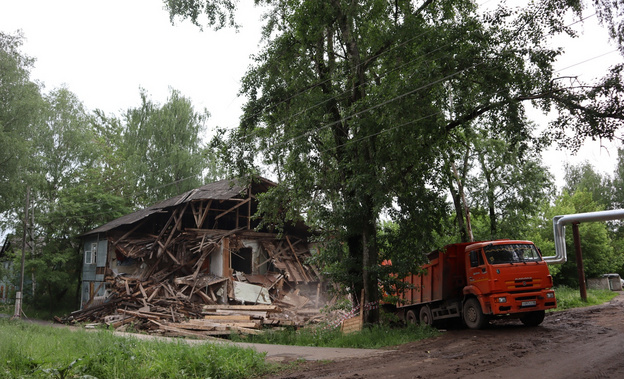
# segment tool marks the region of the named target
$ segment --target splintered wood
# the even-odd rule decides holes
[[[106,292],[105,299],[98,304],[92,297],[86,307],[61,320],[66,323],[95,322],[118,328],[128,328],[168,336],[207,338],[238,333],[254,334],[269,326],[301,326],[307,323],[320,320],[321,284],[317,269],[305,262],[311,254],[306,243],[296,238],[287,236],[283,239],[268,238],[266,233],[253,241],[267,255],[261,258],[259,264],[266,268],[262,274],[249,274],[229,269],[229,255],[245,248],[243,237],[248,241],[255,236],[253,232],[237,230],[217,230],[181,228],[184,210],[178,207],[158,234],[138,234],[133,230],[108,234],[109,244],[115,252],[107,265],[104,280]],[[224,262],[223,277],[210,274],[210,265],[215,262]],[[204,216],[200,209],[192,208],[198,224]]]

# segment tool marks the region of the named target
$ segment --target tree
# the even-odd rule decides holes
[[[36,153],[31,157],[33,166],[36,167],[33,208],[36,213],[35,221],[36,253],[28,258],[28,272],[34,273],[38,288],[35,300],[38,306],[48,305],[50,312],[62,305],[73,306],[78,293],[82,268],[80,235],[103,223],[120,216],[130,211],[129,202],[123,199],[119,190],[112,183],[102,180],[106,172],[107,153],[82,102],[66,88],[53,89],[45,98],[46,104],[43,121],[38,130],[38,135],[35,140]]]
[[[204,128],[204,123],[209,115],[206,111],[199,113],[195,111],[190,100],[172,88],[166,103],[161,106],[150,99],[145,91],[141,90],[141,105],[137,108],[129,109],[124,116],[125,123],[122,127],[122,141],[121,152],[127,164],[127,179],[134,183],[134,191],[137,195],[137,205],[147,206],[197,187],[202,183],[205,162],[209,161],[202,146],[200,134]]]
[[[44,105],[40,91],[39,84],[30,79],[30,71],[35,60],[22,54],[20,50],[23,40],[23,35],[19,32],[13,35],[0,32],[0,194],[0,214],[5,213],[8,219],[15,220],[15,209],[23,208],[26,190],[27,186],[32,184],[29,174],[33,172],[31,156],[35,153],[34,139],[37,134],[36,129],[39,125],[42,116]]]
[[[547,45],[549,35],[572,32],[563,22],[565,12],[580,12],[580,2],[544,0],[515,12],[503,6],[489,13],[479,13],[475,2],[467,1],[322,1],[274,1],[258,2],[269,6],[264,32],[265,46],[243,80],[242,94],[248,97],[240,127],[227,134],[222,154],[241,174],[267,167],[278,174],[281,185],[263,198],[265,215],[282,211],[285,203],[293,208],[292,219],[302,214],[310,225],[325,232],[329,258],[348,263],[343,280],[356,296],[365,289],[364,303],[377,301],[378,232],[380,215],[387,214],[410,236],[409,250],[429,251],[441,220],[446,216],[444,184],[448,171],[443,165],[448,152],[456,150],[459,135],[486,121],[510,144],[528,140],[533,129],[526,121],[523,103],[530,102],[544,110],[557,109],[560,115],[546,138],[562,138],[570,129],[575,138],[561,140],[572,147],[584,136],[611,136],[624,119],[620,103],[620,69],[614,68],[604,80],[591,86],[554,77],[552,65],[560,51]],[[203,12],[214,25],[214,15],[228,10],[229,2],[200,1],[192,3],[168,0],[171,16],[189,17],[194,23]],[[367,313],[366,320],[375,322],[375,311]]]
[[[613,191],[612,206],[615,209],[624,209],[624,148],[618,148],[618,156],[617,165],[611,182]],[[613,223],[612,233],[612,237],[614,249],[619,256],[624,256],[624,220],[620,220]],[[624,277],[624,262],[621,267],[616,271]]]
[[[512,145],[501,139],[488,138],[486,134],[476,138],[474,142],[474,149],[476,154],[477,168],[476,173],[470,179],[470,196],[473,200],[475,210],[484,210],[488,212],[480,215],[490,224],[487,231],[475,231],[476,240],[484,240],[502,238],[524,238],[528,230],[528,220],[538,212],[540,204],[549,199],[553,192],[554,186],[553,178],[546,168],[542,166],[539,153],[535,148],[521,144]],[[479,213],[473,212],[476,217]]]
[[[614,191],[617,191],[617,187],[612,185],[611,179],[607,176],[604,176],[594,170],[593,166],[588,161],[578,165],[565,164],[565,178],[566,183],[563,189],[572,195],[577,191],[591,192],[592,199],[606,209],[612,208]]]

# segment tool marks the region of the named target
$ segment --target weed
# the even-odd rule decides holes
[[[282,330],[271,331],[258,335],[250,335],[245,338],[245,342],[288,345],[328,347],[373,348],[378,348],[397,345],[434,336],[439,333],[436,329],[428,327],[422,327],[415,325],[410,325],[406,327],[394,328],[382,325],[365,328],[361,331],[343,335],[339,328],[333,328],[326,326],[318,326],[305,328],[297,330],[290,328]],[[238,336],[232,336],[236,340],[242,340]]]
[[[100,330],[88,332],[80,330],[74,331],[31,324],[20,321],[0,320],[0,378],[28,377],[33,378],[56,378],[81,377],[118,378],[246,378],[267,373],[274,369],[272,364],[265,362],[264,355],[253,350],[224,345],[204,344],[191,346],[181,341],[177,343],[154,341],[144,341],[133,338],[117,337],[107,330]]]
[[[555,290],[557,302],[557,308],[553,311],[559,311],[572,308],[584,307],[586,306],[602,304],[609,301],[615,297],[618,293],[608,290],[587,290],[587,302],[583,302],[580,297],[579,289],[574,289],[566,286],[556,287]]]

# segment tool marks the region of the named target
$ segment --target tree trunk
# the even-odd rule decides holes
[[[378,248],[376,240],[376,232],[375,221],[370,211],[369,218],[364,227],[362,238],[363,251],[362,252],[362,285],[364,289],[364,297],[361,301],[364,322],[370,324],[375,324],[379,322],[379,310],[378,305],[379,295],[377,267],[378,261]]]
[[[486,192],[487,200],[490,222],[490,238],[494,239],[497,233],[497,221],[495,211],[495,202],[494,187],[492,181],[492,175],[487,166],[484,160],[483,156],[479,156],[479,161],[481,165],[481,169],[486,180],[487,188]]]

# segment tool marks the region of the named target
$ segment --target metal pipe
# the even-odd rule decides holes
[[[597,221],[608,221],[620,219],[624,219],[624,209],[620,209],[616,210],[602,211],[565,215],[561,215],[553,217],[553,226],[556,256],[551,256],[543,257],[546,262],[550,264],[564,264],[567,260],[567,256],[565,240],[565,225],[577,223]]]

